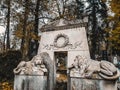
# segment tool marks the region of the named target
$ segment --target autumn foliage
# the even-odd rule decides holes
[[[111,8],[112,12],[114,15],[109,17],[110,18],[108,18],[111,23],[112,21],[112,28],[109,28],[109,34],[110,34],[108,39],[111,43],[111,45],[114,49],[119,50],[120,50],[120,0],[111,0],[110,3]]]

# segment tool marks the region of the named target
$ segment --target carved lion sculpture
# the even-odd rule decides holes
[[[13,70],[14,74],[26,74],[30,75],[34,73],[32,72],[36,72],[37,69],[38,71],[37,70],[39,76],[41,73],[39,75],[39,72],[44,72],[42,73],[47,72],[48,78],[47,76],[48,81],[47,84],[48,82],[47,86],[48,84],[47,88],[50,90],[53,90],[55,83],[55,79],[56,75],[55,77],[56,73],[55,75],[54,65],[55,65],[53,61],[53,59],[52,61],[48,53],[46,52],[41,53],[39,54],[34,57],[33,58],[32,60],[27,62],[23,61],[20,62],[17,67]]]
[[[30,74],[32,71],[33,64],[29,61],[28,62],[22,61],[18,64],[18,66],[12,71],[16,74]]]
[[[74,61],[74,62],[71,67],[73,67],[79,69],[79,75],[80,73],[82,77],[86,77],[86,78],[90,77],[88,78],[93,77],[91,76],[95,73],[98,73],[99,76],[105,79],[112,80],[113,79],[117,79],[120,75],[119,70],[111,63],[107,61],[101,61],[89,60],[85,57],[78,55],[78,57],[77,55]]]
[[[32,60],[30,61],[25,62],[27,61],[21,61],[18,65],[13,71],[15,74],[25,74],[29,75],[32,74],[30,75],[34,74],[41,75],[45,75],[42,73],[47,72],[47,70],[45,66],[42,61],[42,59],[39,55],[35,55],[37,56],[34,56]]]

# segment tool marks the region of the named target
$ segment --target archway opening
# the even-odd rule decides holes
[[[67,60],[68,52],[66,51],[62,51],[60,52],[56,52],[54,53],[55,63],[56,77],[56,83],[55,90],[67,90]]]

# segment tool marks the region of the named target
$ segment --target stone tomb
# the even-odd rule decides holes
[[[24,62],[26,61],[21,61],[18,65],[13,71],[15,75],[14,82],[14,90],[48,90],[47,87],[47,74],[46,76],[47,72],[47,69],[43,63],[42,62],[41,56],[40,55],[36,55],[36,57],[35,55],[31,61]]]
[[[43,52],[47,52],[50,56],[53,61],[54,61],[55,65],[54,69],[56,74],[56,89],[59,90],[67,90],[68,72],[67,68],[71,65],[74,61],[75,56],[79,55],[86,56],[89,60],[90,56],[88,45],[86,34],[85,23],[80,23],[79,20],[71,21],[67,21],[63,19],[59,19],[61,20],[58,20],[48,24],[48,25],[43,26],[41,30],[42,31],[41,38],[39,45],[38,54],[42,53]],[[62,86],[61,88],[59,87]]]
[[[45,25],[41,30],[42,32],[41,37],[40,44],[38,52],[38,54],[42,52],[46,52],[50,55],[51,59],[55,61],[56,62],[57,62],[56,57],[55,59],[56,55],[60,54],[64,56],[65,55],[66,55],[65,60],[66,58],[66,67],[69,67],[73,62],[76,55],[82,55],[88,57],[86,58],[90,58],[90,55],[88,45],[86,34],[85,25],[84,23],[81,23],[73,21],[73,23],[69,23],[69,22],[62,19],[58,20],[49,24],[50,25]]]
[[[93,60],[90,59],[90,55],[88,45],[86,33],[86,23],[80,23],[79,20],[69,21],[63,20],[65,19],[62,19],[55,21],[48,24],[42,27],[41,31],[42,31],[40,43],[38,53],[39,54],[43,52],[47,52],[49,54],[55,65],[54,70],[55,74],[56,84],[55,90],[116,90],[116,80],[119,76],[119,73],[117,69],[111,63],[107,62],[100,62]],[[76,87],[73,88],[74,84],[75,81],[77,83]],[[77,55],[81,57],[81,59],[79,58],[76,59]],[[89,60],[84,63],[81,62],[84,62],[84,59],[87,60]],[[87,86],[89,88],[81,88]],[[103,73],[103,75],[100,74]],[[81,60],[76,60],[79,59]]]
[[[86,23],[80,23],[79,20],[69,21],[63,20],[65,19],[61,19],[50,23],[46,25],[41,28],[42,33],[41,34],[41,39],[39,45],[38,53],[31,61],[25,62],[21,62],[14,70],[15,75],[16,73],[15,79],[14,90],[32,90],[43,90],[117,90],[117,86],[116,81],[119,76],[120,75],[118,70],[112,63],[105,61],[101,61],[91,60],[90,57],[86,33]],[[36,89],[36,84],[38,88]],[[16,83],[19,81],[19,84]],[[38,84],[36,83],[41,82]],[[24,88],[25,86],[25,89],[21,89]]]

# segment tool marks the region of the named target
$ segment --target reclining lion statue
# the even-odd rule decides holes
[[[83,56],[78,55],[78,56],[75,57],[74,62],[69,68],[71,68],[70,71],[71,72],[73,72],[73,73],[69,73],[72,74],[74,73],[75,70],[76,73],[76,69],[79,74],[76,75],[79,75],[81,77],[88,78],[92,78],[93,74],[98,74],[98,77],[99,75],[102,80],[102,78],[105,79],[112,80],[117,79],[120,75],[119,70],[114,66],[115,65],[107,61],[99,61],[91,60],[90,58],[90,60]]]
[[[21,61],[15,69],[13,70],[14,74],[18,74],[21,75],[19,74],[23,75],[22,74],[26,75],[30,75],[34,74],[39,75],[44,75],[44,71],[46,74],[47,70],[45,66],[42,61],[42,57],[41,59],[39,55],[36,55],[36,57],[35,55],[31,61]]]
[[[47,77],[48,81],[47,84],[48,86],[47,87],[48,89],[46,90],[50,89],[48,90],[53,90],[55,82],[55,75],[56,75],[54,71],[54,64],[53,60],[52,60],[47,52],[43,52],[43,53],[38,54],[31,59],[33,60],[27,61],[21,61],[18,65],[13,71],[15,75],[45,75],[45,73],[47,73]]]

